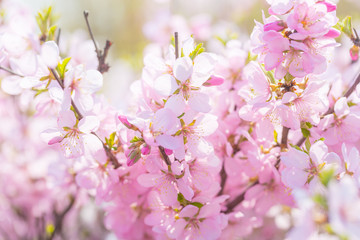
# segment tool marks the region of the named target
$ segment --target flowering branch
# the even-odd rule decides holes
[[[111,151],[105,144],[102,140],[95,132],[91,132],[91,134],[92,134],[98,138],[101,142],[108,158],[109,158],[113,165],[115,169],[120,167],[121,166],[117,159],[113,154]],[[64,87],[63,80],[62,80],[54,69],[50,69],[54,77],[59,84],[62,89],[64,90]],[[72,99],[71,100],[71,104],[75,111],[77,119],[80,120],[84,117],[83,116],[78,109]]]
[[[344,95],[346,98],[350,96],[356,88],[357,86],[360,82],[360,73],[359,73],[354,83],[353,84],[347,91]],[[334,107],[330,107],[327,112],[322,115],[321,118],[322,118],[327,115],[330,114],[334,113]],[[307,138],[303,137],[295,144],[300,147],[305,141],[306,139]]]
[[[106,43],[103,51],[100,50],[97,45],[91,29],[90,24],[88,18],[89,14],[88,10],[83,12],[89,33],[90,36],[93,42],[97,56],[99,64],[98,65],[98,72],[99,70],[102,74],[103,73],[108,71],[110,67],[105,61],[108,54],[109,48],[111,47],[112,43],[108,40],[106,40]]]

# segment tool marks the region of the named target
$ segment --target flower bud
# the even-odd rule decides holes
[[[287,27],[286,23],[282,20],[277,20],[279,21],[272,22],[264,25],[264,31],[268,31],[273,30],[279,32],[283,30]]]

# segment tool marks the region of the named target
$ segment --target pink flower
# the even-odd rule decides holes
[[[73,158],[81,156],[84,152],[83,136],[97,130],[99,124],[99,120],[94,116],[86,116],[84,117],[78,122],[74,114],[71,110],[64,110],[59,113],[60,117],[58,119],[58,129],[50,129],[44,132],[43,131],[43,136],[48,139],[48,144],[50,145],[60,143],[66,157],[69,158]]]
[[[350,176],[345,176],[340,182],[334,181],[330,182],[329,187],[328,203],[329,207],[329,222],[331,226],[336,233],[340,235],[345,235],[352,239],[356,239],[360,234],[359,223],[360,225],[360,217],[358,213],[360,210],[360,200],[359,189],[354,180]]]
[[[226,220],[220,216],[220,205],[217,203],[210,203],[205,205],[200,208],[196,206],[192,205],[188,205],[182,209],[180,213],[176,216],[176,220],[173,225],[168,228],[167,233],[170,238],[179,239],[217,239],[220,237],[222,229],[226,224]]]
[[[179,167],[181,167],[179,162],[173,162],[171,166],[171,171],[162,170],[161,173],[148,173],[140,175],[137,179],[140,185],[147,187],[155,187],[159,192],[161,200],[165,205],[169,206],[173,206],[177,201],[178,194],[180,191],[187,200],[191,200],[194,194],[193,190],[188,185],[184,180],[181,175],[181,170],[179,173]]]
[[[287,23],[290,28],[296,30],[298,34],[311,37],[319,37],[325,35],[330,29],[333,26],[337,23],[337,19],[335,15],[328,13],[326,4],[315,4],[310,6],[305,2],[296,5],[294,9],[287,19]]]
[[[359,122],[360,118],[356,112],[352,112],[350,107],[347,104],[347,100],[344,96],[335,102],[334,109],[334,114],[326,115],[319,125],[319,129],[323,131],[322,135],[325,139],[325,143],[330,145],[334,145],[338,143],[350,143],[354,142],[358,140],[360,136],[359,134],[357,134],[360,130]]]
[[[322,141],[318,141],[312,145],[308,154],[302,151],[292,148],[287,152],[281,155],[281,160],[285,167],[281,173],[281,178],[284,184],[292,189],[303,188],[306,184],[310,184],[314,185],[318,180],[318,175],[324,168],[333,167],[337,170],[339,170],[341,165],[339,156],[334,153],[328,153],[328,148]]]

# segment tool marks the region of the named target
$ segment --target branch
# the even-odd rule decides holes
[[[60,38],[61,32],[61,27],[60,29],[59,27],[58,32],[56,40],[56,44],[59,45]]]
[[[13,75],[19,76],[20,77],[24,77],[24,76],[15,72],[8,68],[1,66],[0,65],[0,69],[5,71]]]
[[[179,58],[179,53],[178,38],[178,32],[176,32],[174,33],[175,47],[175,55],[176,59]]]
[[[74,196],[70,196],[70,202],[68,206],[59,214],[55,212],[55,226],[54,230],[48,239],[51,240],[52,240],[57,233],[57,232],[61,232],[64,219],[66,215],[71,209],[74,205],[75,201],[75,197]]]
[[[218,196],[222,195],[223,193],[227,178],[227,175],[225,169],[224,164],[223,162],[222,168],[220,172],[221,181],[220,184],[221,189],[220,190],[217,195]]]
[[[88,19],[89,13],[88,11],[85,11],[83,12],[86,23],[88,30],[90,36],[93,42],[95,49],[96,54],[98,59],[98,66],[97,70],[102,73],[106,72],[108,71],[110,67],[105,61],[108,54],[109,48],[111,47],[112,43],[108,40],[106,40],[106,43],[104,47],[104,50],[102,51],[99,49],[96,43],[92,30]]]
[[[246,192],[252,187],[260,183],[259,182],[258,180],[248,186],[243,192],[230,202],[226,205],[227,210],[223,212],[227,214],[233,211],[235,207],[243,201],[245,197]]]
[[[360,73],[359,73],[355,81],[351,87],[347,90],[343,97],[345,97],[347,98],[353,93],[357,86],[360,82]],[[320,118],[322,118],[327,115],[334,113],[334,107],[332,107],[328,109]],[[300,147],[305,141],[307,139],[304,137],[302,137],[297,143],[296,145]]]
[[[91,134],[92,134],[98,138],[101,142],[108,158],[109,158],[113,165],[115,169],[119,168],[121,165],[118,161],[117,159],[111,151],[105,144],[102,140],[95,132],[91,132]],[[62,80],[54,69],[50,69],[54,77],[59,84],[62,89],[64,90],[64,85]],[[80,120],[84,117],[83,116],[78,109],[75,104],[73,100],[71,98],[71,104],[74,109],[78,120]]]
[[[283,126],[282,133],[281,144],[281,148],[282,150],[286,148],[287,148],[288,142],[288,134],[290,129],[287,127]]]
[[[169,166],[171,165],[171,162],[168,156],[165,152],[165,149],[161,146],[159,146],[159,150],[166,164]]]

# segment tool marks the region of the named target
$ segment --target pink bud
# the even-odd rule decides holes
[[[359,47],[358,47],[354,45],[350,50],[350,54],[352,61],[357,61],[359,57]]]
[[[332,28],[328,31],[328,33],[324,35],[325,37],[336,38],[340,36],[341,32],[339,30]]]
[[[335,4],[331,2],[321,1],[317,2],[323,4],[327,7],[327,12],[332,12],[336,10],[337,8],[336,4]]]
[[[118,118],[127,128],[131,128],[134,126],[130,123],[129,123],[126,117],[127,116],[119,115]]]
[[[285,29],[287,26],[285,22],[281,20],[277,20],[279,21],[272,22],[264,25],[264,31],[268,31],[273,30],[279,32]]]
[[[202,85],[209,87],[212,86],[216,86],[221,85],[224,81],[224,79],[222,77],[213,75]]]
[[[141,150],[141,154],[144,155],[149,155],[151,150],[151,147],[149,145],[145,144],[144,144]]]
[[[129,149],[125,151],[125,154],[127,158],[127,166],[131,166],[135,164],[141,157],[141,151],[140,153],[139,149],[135,148],[136,149]]]
[[[164,149],[166,154],[169,155],[170,155],[174,152],[172,150],[168,149],[164,148],[166,149]]]

